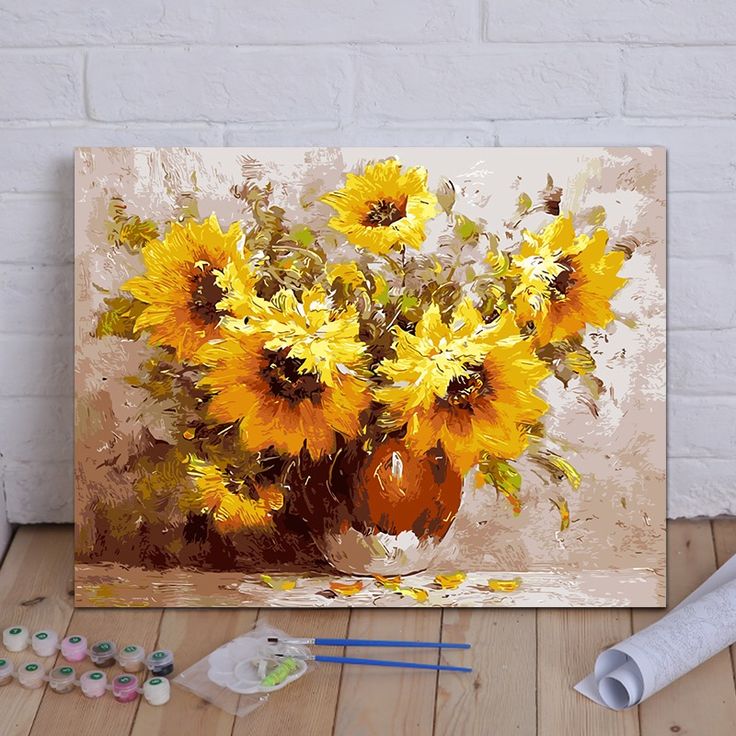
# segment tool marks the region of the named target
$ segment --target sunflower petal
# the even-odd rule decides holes
[[[557,499],[549,499],[559,512],[560,516],[560,532],[563,532],[569,528],[570,524],[570,514],[568,504],[566,498],[560,497]]]
[[[458,571],[450,574],[442,574],[438,575],[434,578],[434,582],[444,589],[456,589],[467,579],[467,573]]]
[[[397,591],[401,586],[402,579],[401,576],[387,577],[376,574],[373,576],[376,581],[378,585],[389,590],[393,591]]]
[[[420,603],[424,603],[428,601],[429,597],[429,593],[424,589],[416,587],[410,587],[406,588],[399,588],[397,592],[401,594],[404,597],[412,598],[413,599]]]
[[[262,583],[273,590],[284,591],[292,590],[296,587],[298,578],[275,577],[267,574],[261,574],[260,577]]]
[[[488,587],[495,592],[511,592],[516,590],[522,585],[522,580],[519,576],[512,579],[506,579],[492,578],[488,580]]]
[[[359,579],[350,583],[344,583],[331,581],[329,585],[331,590],[332,590],[339,595],[345,597],[350,597],[360,592],[363,588],[363,583]]]

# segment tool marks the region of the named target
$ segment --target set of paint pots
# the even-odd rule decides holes
[[[52,630],[44,629],[36,632],[31,636],[27,628],[20,626],[12,626],[3,630],[3,645],[9,652],[21,652],[30,645],[35,653],[41,657],[54,656],[58,650],[66,661],[74,663],[83,661],[87,656],[97,668],[103,669],[111,666],[117,662],[126,673],[138,673],[146,667],[154,677],[166,677],[172,673],[174,668],[173,652],[163,649],[157,650],[147,655],[142,647],[132,644],[119,649],[114,641],[106,640],[99,641],[89,646],[86,637],[78,635],[70,635],[60,641],[57,633]]]
[[[42,664],[35,662],[24,664],[16,671],[9,660],[0,659],[0,686],[8,685],[15,678],[22,687],[29,689],[38,689],[47,681],[50,689],[60,694],[70,693],[75,687],[79,687],[84,695],[89,698],[100,698],[109,690],[118,702],[125,703],[134,702],[141,693],[149,704],[157,706],[167,703],[170,697],[170,683],[166,678],[157,676],[152,677],[144,682],[141,689],[138,677],[126,673],[118,675],[108,683],[107,675],[100,669],[87,671],[77,679],[75,669],[68,665],[59,666],[47,673]]]

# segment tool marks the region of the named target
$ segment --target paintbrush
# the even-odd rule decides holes
[[[356,639],[348,638],[326,638],[322,637],[312,638],[297,638],[281,639],[277,637],[268,637],[267,642],[272,645],[281,644],[285,645],[308,646],[350,646],[373,647],[412,648],[451,649],[468,649],[472,647],[469,643],[436,642],[389,640]]]
[[[349,664],[386,667],[430,670],[437,671],[446,671],[470,673],[472,669],[468,667],[453,666],[449,665],[420,663],[400,661],[334,656],[306,654],[285,654],[277,653],[272,656],[279,658],[292,659],[329,663]]]

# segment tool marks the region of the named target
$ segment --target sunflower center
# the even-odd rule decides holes
[[[406,216],[406,201],[400,202],[385,198],[369,203],[368,211],[364,217],[363,224],[369,227],[387,227]]]
[[[569,257],[565,257],[557,262],[564,268],[554,279],[551,283],[550,287],[553,299],[560,300],[564,298],[571,288],[575,285],[576,281],[574,277],[575,273],[572,261]]]
[[[304,361],[290,356],[287,348],[277,350],[265,350],[267,364],[262,373],[271,390],[275,395],[294,403],[307,399],[315,401],[319,398],[324,388],[316,374],[299,372]]]
[[[234,475],[237,475],[237,469],[228,467],[228,471],[226,477],[222,480],[228,492],[241,498],[249,498],[255,500],[259,498],[255,487],[252,482],[245,480],[236,480]]]
[[[217,283],[217,276],[212,265],[208,264],[203,267],[198,267],[193,275],[191,280],[192,286],[190,305],[191,311],[196,315],[206,324],[215,324],[228,313],[217,309],[217,305],[225,295],[224,291]]]
[[[468,375],[454,378],[450,381],[445,398],[440,400],[450,407],[467,410],[472,409],[476,400],[482,396],[489,394],[492,390],[483,367],[479,366],[467,367]]]
[[[232,476],[228,473],[223,479],[223,483],[229,493],[239,496],[241,489],[243,485],[241,482],[234,480]]]

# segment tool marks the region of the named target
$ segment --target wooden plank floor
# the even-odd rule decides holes
[[[726,736],[736,733],[735,653],[725,651],[636,709],[616,714],[594,705],[572,690],[572,685],[588,672],[598,651],[655,620],[662,612],[654,610],[467,609],[321,610],[73,610],[72,531],[70,527],[21,527],[0,570],[0,629],[17,622],[32,630],[43,627],[137,643],[149,648],[159,645],[174,649],[179,672],[262,617],[297,636],[318,633],[330,636],[344,636],[470,640],[474,649],[442,657],[448,662],[473,664],[474,675],[398,672],[323,665],[276,696],[252,715],[238,720],[175,686],[170,704],[156,709],[144,702],[122,705],[108,697],[92,702],[77,692],[61,696],[49,690],[25,691],[15,683],[0,689],[0,732],[5,736],[166,734],[203,733],[213,736],[245,736],[255,733],[297,733],[301,736],[410,736],[422,734],[469,736],[560,736],[653,736],[679,734]],[[674,522],[669,525],[669,600],[673,606],[736,551],[736,520]],[[30,650],[9,657],[18,664],[35,657]]]

